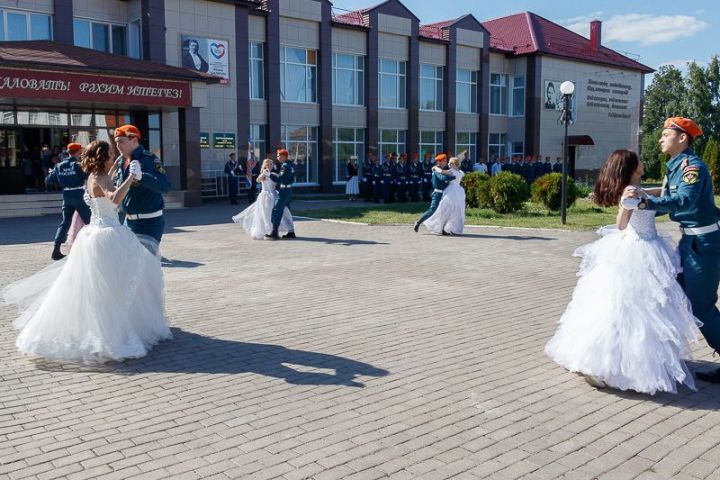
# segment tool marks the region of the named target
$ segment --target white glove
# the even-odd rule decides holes
[[[89,207],[91,203],[91,198],[89,193],[86,188],[84,191],[83,199],[85,203],[86,203]]]
[[[140,163],[136,160],[134,160],[130,162],[129,169],[129,174],[133,176],[135,180],[140,181],[142,180],[142,174],[143,176]]]
[[[640,199],[638,198],[623,198],[620,203],[621,207],[627,210],[632,210],[637,209]]]

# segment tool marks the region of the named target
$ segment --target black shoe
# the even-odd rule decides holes
[[[416,233],[419,231],[419,228],[421,224],[420,220],[416,221],[413,228]]]
[[[447,232],[443,230],[441,234],[443,236],[449,236],[451,235]]]
[[[293,231],[291,231],[282,236],[282,238],[287,239],[293,239],[297,238],[295,232]]]
[[[52,260],[56,260],[55,261],[63,259],[65,255],[61,253],[59,244],[58,246],[55,246],[51,255]]]
[[[266,234],[265,237],[267,239],[276,240],[280,239],[280,238],[277,232],[274,232],[270,234]]]
[[[716,384],[720,384],[720,368],[714,370],[702,372],[695,372],[695,377],[700,380],[710,383]]]

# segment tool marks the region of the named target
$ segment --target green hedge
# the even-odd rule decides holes
[[[558,173],[550,173],[542,176],[535,180],[532,186],[531,193],[531,198],[533,202],[540,203],[553,212],[561,209],[561,196],[562,174]],[[578,192],[573,180],[571,177],[567,177],[567,207],[573,206],[578,196]]]

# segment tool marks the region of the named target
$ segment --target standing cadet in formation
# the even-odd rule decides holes
[[[229,154],[229,161],[225,163],[224,172],[227,177],[230,204],[234,205],[238,204],[237,198],[238,194],[239,181],[241,177],[245,177],[245,173],[244,169],[236,159],[236,155],[234,152]]]
[[[385,156],[385,161],[381,166],[381,181],[384,203],[392,203],[393,201],[395,174],[395,166],[391,153],[387,153]]]
[[[288,207],[292,197],[292,186],[295,179],[295,175],[293,163],[289,160],[287,150],[283,149],[277,149],[277,158],[279,165],[279,172],[271,172],[269,176],[278,186],[279,190],[275,204],[272,213],[271,218],[273,230],[271,234],[265,235],[266,238],[276,240],[280,238],[278,232],[279,228],[285,208]],[[291,230],[281,238],[291,239],[296,238],[295,232]]]
[[[373,201],[378,204],[383,194],[382,173],[381,165],[379,163],[379,158],[374,152],[372,155],[372,163],[371,167],[373,186],[372,191]]]
[[[63,192],[62,215],[62,221],[54,236],[54,246],[51,256],[52,260],[59,260],[66,256],[61,253],[60,246],[66,242],[68,233],[74,213],[78,213],[85,224],[90,223],[91,211],[83,199],[85,182],[87,178],[87,174],[82,169],[78,161],[83,147],[77,143],[71,143],[67,145],[67,150],[70,155],[67,159],[57,164],[46,178],[46,184],[60,186]]]
[[[156,245],[144,244],[147,248],[155,253],[163,235],[165,223],[163,214],[164,200],[162,194],[170,191],[171,185],[160,160],[155,154],[146,150],[139,142],[141,138],[141,132],[134,125],[123,125],[115,130],[114,135],[116,146],[120,153],[114,175],[114,182],[116,186],[121,185],[130,175],[134,176],[134,180],[121,205],[127,226],[137,235],[150,237],[156,241]]]
[[[561,157],[557,157],[555,162],[552,167],[552,171],[555,173],[562,173],[562,161]]]
[[[395,169],[395,176],[396,194],[398,202],[403,203],[407,202],[408,173],[407,162],[407,153],[401,153],[400,157]]]
[[[431,159],[431,154],[427,151],[424,155],[422,165],[423,174],[422,191],[422,201],[429,201],[431,197],[432,177],[432,170],[434,163]]]
[[[624,197],[639,198],[636,208],[652,210],[659,214],[669,214],[671,219],[680,224],[682,235],[679,243],[682,271],[678,278],[691,304],[693,314],[702,322],[700,329],[710,347],[716,352],[720,352],[720,312],[716,306],[720,281],[720,210],[715,204],[711,174],[707,166],[691,149],[692,140],[704,134],[702,130],[691,118],[672,117],[665,120],[659,142],[663,153],[670,156],[667,166],[667,172],[659,197],[640,198],[640,192],[632,188],[625,192]],[[712,383],[720,383],[720,368],[712,371],[695,373],[698,379]]]
[[[366,202],[370,202],[372,198],[372,176],[371,167],[372,163],[371,158],[371,151],[368,151],[366,157],[363,161],[361,166],[360,179],[360,184],[359,186],[360,194]]]
[[[421,224],[435,213],[441,201],[444,189],[448,186],[451,181],[455,179],[454,175],[444,174],[438,171],[432,171],[432,182],[433,190],[431,198],[431,203],[429,209],[414,223],[414,231],[417,233]],[[443,170],[447,167],[447,154],[440,154],[435,157],[437,167]]]
[[[464,154],[461,159],[460,168],[464,173],[468,173],[472,171],[473,163],[469,157],[466,150],[465,150]],[[458,155],[458,157],[461,157],[462,153],[461,155]]]
[[[413,152],[411,161],[408,166],[409,192],[411,202],[418,202],[420,199],[421,188],[423,180],[423,167],[418,161],[418,154]]]

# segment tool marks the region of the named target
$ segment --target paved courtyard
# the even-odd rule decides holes
[[[168,213],[169,226],[161,247],[166,260],[167,310],[175,338],[156,347],[146,358],[100,366],[82,366],[29,360],[14,351],[13,308],[0,310],[0,478],[279,479],[541,479],[720,478],[720,387],[698,382],[699,390],[653,396],[596,390],[546,359],[542,350],[571,294],[579,261],[570,255],[575,247],[595,238],[593,233],[470,227],[465,236],[452,238],[413,233],[409,226],[374,227],[307,220],[297,222],[298,241],[252,241],[227,220],[236,210],[217,204]],[[0,220],[0,287],[48,264],[57,217]],[[691,370],[703,369],[714,359],[704,342],[697,345]]]

